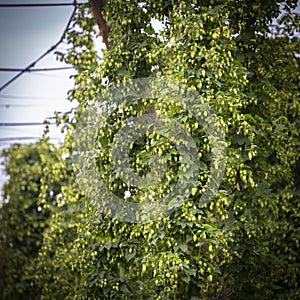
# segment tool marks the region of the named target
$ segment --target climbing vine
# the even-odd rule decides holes
[[[115,1],[101,1],[100,30],[104,20],[110,33],[104,36],[106,47],[100,55],[94,49],[94,40],[97,32],[95,6],[81,5],[74,17],[74,25],[67,34],[69,49],[64,53],[58,53],[58,58],[73,65],[77,71],[74,88],[69,92],[69,99],[78,101],[79,105],[75,112],[56,116],[57,122],[65,124],[66,136],[63,151],[66,157],[44,175],[38,201],[47,207],[46,195],[53,192],[58,207],[51,215],[32,273],[44,299],[297,299],[299,295],[299,164],[299,37],[299,16],[293,11],[297,1],[286,1],[280,5],[271,1],[158,1]],[[226,146],[226,170],[218,191],[207,205],[200,204],[212,163],[210,138],[198,121],[182,107],[159,97],[155,99],[138,99],[111,110],[97,133],[97,145],[96,167],[110,191],[125,201],[143,202],[143,191],[128,185],[114,173],[110,172],[112,144],[117,133],[127,120],[147,114],[159,121],[159,115],[164,114],[180,123],[194,140],[197,148],[200,166],[197,184],[186,201],[169,215],[146,223],[128,223],[109,216],[91,202],[76,180],[72,156],[77,150],[74,145],[80,120],[91,104],[107,91],[121,84],[142,77],[167,79],[187,86],[214,110],[225,134]],[[130,166],[140,175],[145,175],[154,164],[152,160],[155,155],[168,158],[167,179],[152,188],[153,198],[162,196],[171,188],[180,167],[180,157],[173,142],[157,132],[150,132],[135,142],[130,151]],[[55,192],[49,183],[58,179],[65,181],[59,192]],[[270,24],[276,16],[278,24]]]

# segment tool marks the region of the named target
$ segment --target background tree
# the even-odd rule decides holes
[[[4,201],[0,209],[0,278],[0,299],[40,299],[40,292],[33,279],[35,274],[32,271],[33,265],[33,261],[37,256],[43,240],[43,233],[48,226],[48,222],[51,212],[57,204],[55,200],[54,195],[58,194],[63,183],[59,180],[51,181],[47,181],[45,177],[47,168],[52,170],[59,159],[60,153],[54,146],[46,141],[42,141],[37,143],[24,146],[20,145],[15,145],[2,153],[4,160],[5,170],[9,178],[8,182],[4,184],[3,193],[3,197]],[[44,195],[43,201],[48,204],[46,208],[39,200],[42,184],[49,185],[49,192]]]

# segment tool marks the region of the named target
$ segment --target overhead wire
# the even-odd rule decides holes
[[[51,68],[33,68],[26,70],[28,69],[16,68],[0,68],[0,72],[22,72],[24,69],[24,72],[40,72],[57,71],[64,70],[73,69],[73,67],[53,67]]]
[[[0,4],[0,8],[13,8],[30,7],[51,7],[68,6],[73,6],[82,5],[86,3],[80,3],[72,2],[74,3],[67,2],[69,3],[24,3],[6,4]]]
[[[8,109],[12,107],[41,107],[45,106],[50,107],[58,107],[59,105],[59,103],[28,103],[24,104],[14,103],[15,104],[9,103],[3,103],[5,104],[0,104],[0,108],[4,108]]]
[[[2,107],[7,109],[13,107],[27,107],[36,106],[38,105],[30,104],[0,104],[0,108],[2,108]]]
[[[9,137],[5,138],[0,138],[0,143],[14,141],[31,140],[38,140],[43,138],[41,137]],[[62,140],[62,138],[56,137],[51,137],[50,139],[58,140]]]
[[[53,72],[29,72],[31,73],[27,73],[30,74],[32,76],[45,78],[45,77],[54,79],[59,80],[65,79],[66,78],[66,74],[64,73],[63,75],[59,76],[55,74],[54,76]]]
[[[17,74],[0,87],[0,92],[4,90],[6,88],[12,83],[25,73],[30,71],[36,64],[46,56],[57,48],[63,41],[66,33],[70,26],[73,19],[73,17],[78,7],[77,1],[75,0],[74,1],[72,4],[74,7],[73,11],[61,36],[57,43],[52,46],[39,57],[25,68],[23,69]],[[26,4],[27,6],[29,5],[27,4]],[[1,4],[0,6],[1,8]]]
[[[4,84],[0,88],[0,92],[4,90],[8,86],[16,80],[22,75],[27,72],[32,72],[36,73],[39,72],[58,71],[62,70],[73,69],[72,67],[62,67],[40,68],[34,68],[35,65],[46,56],[56,49],[58,48],[58,46],[64,42],[65,35],[70,27],[72,21],[78,6],[85,3],[79,3],[75,0],[71,3],[54,3],[48,4],[44,3],[36,4],[0,4],[0,8],[3,7],[28,7],[65,6],[70,5],[74,6],[74,8],[69,19],[65,28],[60,38],[57,42],[34,61],[25,68],[0,68],[0,71],[5,72],[19,72],[17,74]],[[41,126],[56,125],[56,122],[11,122],[9,123],[0,123],[1,127],[31,126]],[[20,137],[10,137],[0,138],[0,144],[10,144],[15,141],[17,142],[24,141],[37,140],[42,139],[42,137],[32,136],[24,136]],[[19,96],[4,95],[0,94],[0,97],[5,99],[33,99],[33,97]],[[0,106],[7,108],[11,106],[19,106],[16,104],[5,104]],[[52,137],[49,139],[63,140],[62,138],[56,137]],[[43,97],[34,97],[37,99],[41,99]]]
[[[56,125],[56,123],[54,122],[45,122],[47,123],[41,122],[11,122],[7,123],[0,123],[0,127],[7,126],[29,126],[46,125]]]
[[[49,99],[53,100],[56,99],[62,99],[59,97],[50,97],[40,96],[42,97],[38,96],[28,96],[12,95],[6,95],[0,94],[0,98],[9,99],[22,99],[26,100],[26,99],[30,100],[34,100]]]

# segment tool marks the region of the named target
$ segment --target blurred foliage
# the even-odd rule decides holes
[[[75,86],[69,93],[70,101],[77,100],[80,104],[75,113],[57,114],[57,123],[65,123],[66,137],[62,151],[68,156],[43,174],[39,193],[39,201],[43,212],[50,208],[47,195],[53,195],[58,208],[51,214],[47,230],[43,232],[43,243],[29,268],[43,299],[299,299],[300,216],[299,187],[300,162],[299,157],[299,115],[300,111],[299,94],[299,16],[293,11],[297,1],[286,1],[280,4],[272,1],[214,1],[193,0],[185,1],[127,1],[113,0],[106,3],[104,16],[111,28],[110,37],[111,47],[109,51],[103,50],[103,59],[98,57],[94,47],[95,25],[88,4],[79,7],[74,19],[74,25],[66,35],[70,48],[64,53],[58,53],[58,58],[76,67]],[[102,214],[84,196],[75,182],[71,163],[72,141],[78,121],[90,101],[95,99],[100,92],[123,81],[147,76],[166,77],[187,85],[198,92],[216,112],[226,134],[227,150],[226,172],[218,194],[206,207],[198,205],[208,173],[200,174],[197,191],[179,208],[169,216],[146,224],[123,223]],[[111,162],[109,158],[110,144],[119,127],[121,119],[137,115],[146,110],[139,105],[129,105],[107,119],[107,127],[98,128],[102,152],[108,154],[97,157],[97,168],[107,170]],[[168,114],[182,124],[197,141],[202,162],[210,165],[209,142],[205,133],[196,126],[193,118],[174,106]],[[154,133],[132,151],[132,166],[137,169],[148,164],[147,143],[159,145],[163,156],[171,144]],[[108,176],[107,181],[113,191],[120,196],[123,192],[113,178]],[[162,23],[159,30],[153,25],[154,21]],[[59,182],[61,187],[57,190],[52,185]],[[278,24],[270,22],[278,16]],[[177,161],[175,154],[172,158],[175,166]],[[158,109],[152,101],[151,105]]]
[[[4,184],[3,191],[3,202],[0,209],[0,299],[40,299],[40,289],[35,285],[34,278],[34,274],[32,273],[33,261],[38,255],[39,250],[42,244],[43,234],[48,225],[48,221],[51,213],[55,208],[57,204],[55,198],[60,191],[60,187],[64,182],[56,179],[56,180],[47,181],[46,176],[47,172],[53,172],[60,156],[59,151],[56,147],[46,141],[42,141],[35,144],[24,145],[16,145],[2,152],[3,163],[5,166],[5,172],[9,177],[8,182]],[[44,194],[43,202],[47,203],[47,208],[43,206],[39,199],[39,195],[41,191],[41,185],[50,184],[52,193]]]

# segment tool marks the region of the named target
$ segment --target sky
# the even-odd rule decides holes
[[[31,63],[59,40],[72,11],[72,6],[66,7],[26,8],[0,8],[0,68],[23,68]],[[37,73],[27,73],[23,75],[6,88],[0,92],[0,114],[1,122],[41,122],[47,117],[52,115],[54,110],[64,110],[71,106],[66,99],[66,93],[72,86],[72,81],[68,77],[75,72],[71,70],[66,71],[57,71]],[[43,128],[20,127],[16,128],[0,127],[0,138],[22,136],[27,134],[32,135],[33,128],[37,135]],[[35,66],[37,68],[62,67],[65,65],[56,61],[53,52]],[[1,86],[17,73],[14,72],[0,72],[0,84]],[[9,3],[24,3],[29,2],[24,0],[20,1],[10,0]],[[0,4],[8,3],[7,1],[0,0]],[[0,147],[5,147],[4,143],[0,142]],[[62,49],[64,45],[60,45],[57,49]],[[30,0],[31,4],[37,2]],[[38,0],[42,4],[44,0]],[[56,2],[68,2],[60,0]]]
[[[0,68],[24,68],[34,61],[52,46],[58,42],[65,28],[73,10],[73,6],[63,6],[65,7],[13,8],[6,8],[0,7]],[[53,117],[55,111],[68,111],[77,104],[67,101],[67,91],[73,87],[73,81],[69,77],[76,72],[72,70],[64,70],[62,71],[36,72],[26,73],[0,92],[0,123],[13,123],[42,122],[49,117]],[[27,143],[38,140],[19,140],[7,141],[7,138],[42,137],[44,126],[4,126],[0,125],[0,151],[14,142]],[[53,52],[38,63],[34,68],[42,68],[65,67],[65,63],[57,62]],[[0,0],[0,4],[29,3],[72,3],[72,0]],[[59,129],[55,125],[50,127],[50,135],[54,144],[63,140]],[[18,73],[0,71],[0,87]],[[6,179],[1,165],[0,174],[0,189]],[[61,44],[56,50],[62,50],[66,48],[67,44]]]

